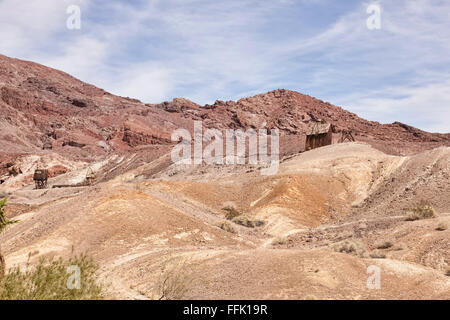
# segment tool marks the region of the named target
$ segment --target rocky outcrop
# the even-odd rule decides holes
[[[55,177],[62,174],[66,173],[70,170],[69,169],[61,165],[57,165],[50,167],[48,170],[48,174],[49,178]]]
[[[86,146],[86,144],[75,142],[77,141],[68,140],[70,141],[64,141],[62,145],[63,147],[65,146],[69,146],[73,147],[82,148],[85,146]]]
[[[146,145],[166,145],[172,143],[169,137],[165,137],[149,128],[143,127],[139,127],[130,123],[124,125],[122,132],[122,141],[127,143],[131,147]]]
[[[11,176],[16,176],[23,173],[20,167],[12,163],[7,163],[6,166],[8,173]]]

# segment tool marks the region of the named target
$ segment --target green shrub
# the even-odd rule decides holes
[[[406,250],[407,248],[406,244],[402,243],[398,244],[396,244],[392,249],[396,251]]]
[[[29,263],[23,271],[20,267],[11,268],[3,278],[0,278],[0,300],[90,300],[101,299],[103,294],[103,287],[96,283],[95,274],[98,268],[89,257],[83,254],[64,260],[61,258],[57,260],[53,260],[42,258],[36,266],[30,266]],[[69,289],[73,275],[70,271],[69,266],[75,266],[79,268],[80,274],[80,288]]]
[[[408,216],[406,220],[409,221],[414,221],[424,219],[436,218],[437,214],[434,209],[428,201],[422,200],[421,200],[411,209],[409,210],[413,212]]]
[[[218,223],[217,226],[223,230],[234,234],[237,233],[235,227],[234,229],[233,225],[228,221],[225,220]]]
[[[368,255],[372,258],[377,259],[382,259],[386,258],[386,255],[385,254],[378,251],[375,251],[371,253]]]
[[[18,222],[18,220],[10,220],[6,218],[4,210],[7,202],[7,200],[5,197],[4,199],[0,201],[0,232],[4,231],[7,227],[9,225]]]
[[[0,233],[3,231],[11,224],[18,222],[18,220],[10,220],[6,218],[4,210],[7,202],[7,201],[6,197],[4,199],[0,201]],[[6,271],[6,266],[5,259],[2,253],[0,247],[0,278],[3,277]]]
[[[439,223],[436,229],[438,231],[444,231],[448,229],[448,224],[443,222]]]
[[[82,150],[80,153],[81,157],[85,158],[89,156],[89,152],[86,150]]]
[[[345,253],[361,257],[366,257],[366,251],[364,246],[361,242],[357,241],[344,240],[344,241],[339,242],[331,245],[331,249],[336,252]]]
[[[279,245],[281,245],[279,246],[284,245],[288,243],[287,239],[288,238],[279,236],[275,238],[271,241],[271,245],[275,246]]]
[[[242,213],[237,210],[233,207],[232,206],[228,206],[221,209],[224,210],[226,212],[225,217],[226,219],[231,220],[236,217],[240,216]]]
[[[249,216],[244,215],[240,215],[240,216],[233,218],[232,221],[237,224],[245,227],[252,228],[259,227],[264,225],[264,222],[260,220],[253,220],[248,217]]]
[[[159,300],[177,300],[184,299],[189,292],[199,279],[194,278],[191,259],[185,258],[175,258],[169,257],[165,262],[164,260],[162,271],[159,282],[160,291],[161,295]]]
[[[390,241],[383,241],[381,242],[377,244],[376,243],[376,248],[379,249],[387,249],[393,247],[393,243]]]

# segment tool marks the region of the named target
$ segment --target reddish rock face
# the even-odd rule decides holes
[[[61,165],[56,165],[48,169],[48,173],[49,177],[50,178],[63,174],[69,171],[69,169]]]
[[[144,104],[138,100],[116,96],[96,87],[82,82],[63,72],[34,63],[10,58],[0,55],[0,138],[2,142],[0,160],[23,154],[48,152],[42,144],[52,145],[52,151],[71,159],[80,159],[80,148],[90,155],[87,161],[98,159],[107,153],[154,152],[156,146],[169,147],[172,143],[170,138],[173,131],[179,128],[193,129],[193,120],[203,120],[203,128],[232,129],[267,128],[280,130],[280,151],[283,156],[304,150],[305,131],[315,121],[322,120],[334,124],[337,135],[342,130],[352,130],[357,141],[365,141],[389,154],[411,154],[443,145],[450,146],[450,134],[439,134],[429,133],[397,122],[386,125],[365,120],[341,108],[315,98],[292,91],[280,89],[236,101],[217,101],[212,105],[202,106],[183,98],[157,104]]]

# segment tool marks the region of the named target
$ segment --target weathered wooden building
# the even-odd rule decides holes
[[[333,125],[325,122],[316,122],[309,128],[306,134],[306,138],[305,149],[306,151],[332,144],[333,134]]]

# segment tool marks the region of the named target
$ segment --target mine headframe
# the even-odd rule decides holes
[[[352,133],[352,130],[347,130],[343,129],[341,132],[341,136],[339,140],[339,143],[348,142],[355,142],[355,139]]]
[[[47,187],[48,177],[48,170],[46,169],[36,169],[33,176],[33,181],[34,179],[36,189],[43,189]]]

